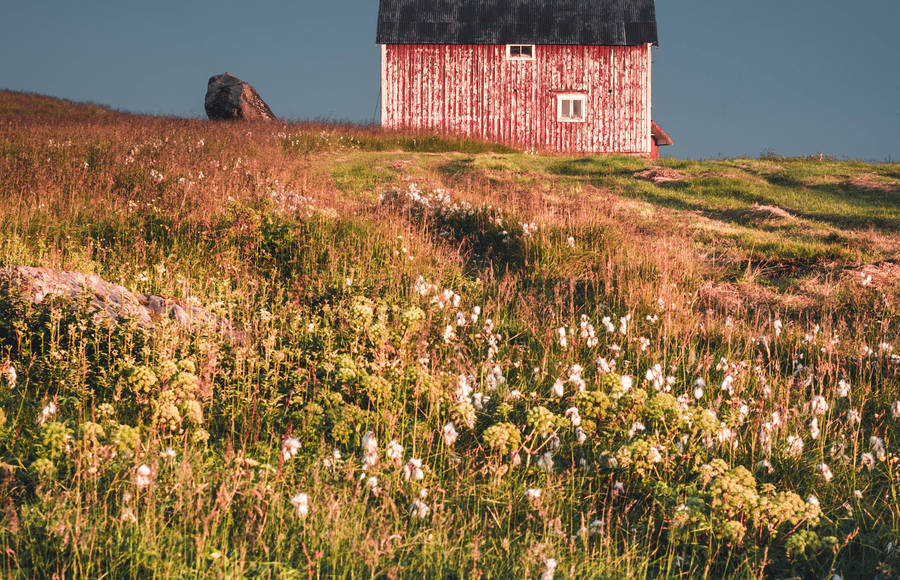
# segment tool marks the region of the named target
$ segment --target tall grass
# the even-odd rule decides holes
[[[88,297],[30,302],[11,287],[0,288],[0,571],[9,577],[558,577],[892,577],[900,565],[900,512],[897,444],[900,422],[896,261],[897,166],[774,159],[661,163],[684,173],[679,182],[656,185],[632,177],[650,162],[620,157],[574,159],[528,155],[481,143],[348,127],[295,124],[222,124],[115,114],[3,92],[0,109],[7,130],[0,137],[0,266],[30,265],[91,272],[132,289],[198,303],[230,320],[235,333],[186,329],[166,319],[148,327],[91,313]],[[753,203],[777,206],[793,217],[759,213]],[[837,187],[818,199],[817,187]]]

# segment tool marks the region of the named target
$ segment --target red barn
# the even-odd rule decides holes
[[[670,139],[651,119],[651,46],[658,44],[654,0],[380,0],[377,41],[382,46],[381,119],[383,127],[432,130],[501,142],[529,150],[581,153],[618,153],[656,157],[657,146],[672,144]]]

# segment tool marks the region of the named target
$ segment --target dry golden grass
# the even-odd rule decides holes
[[[31,265],[92,272],[129,288],[202,304],[233,322],[243,340],[162,325],[149,329],[98,322],[65,301],[26,305],[5,288],[0,296],[0,574],[13,576],[316,577],[537,577],[557,563],[556,577],[712,577],[856,575],[900,566],[900,557],[883,546],[898,534],[897,424],[892,413],[900,365],[891,355],[900,327],[900,202],[898,165],[774,158],[706,161],[529,155],[478,141],[342,125],[295,123],[224,123],[133,115],[0,90],[0,266]],[[806,515],[788,526],[758,507],[731,505],[742,493]],[[366,467],[359,447],[370,430],[379,444],[380,462]],[[487,400],[478,409],[458,395],[460,374]],[[861,465],[874,437],[888,448],[871,470]],[[518,454],[500,450],[507,427],[522,439]],[[423,481],[402,477],[410,459],[422,459]],[[406,449],[396,464],[382,455],[393,438]],[[590,438],[579,442],[571,409],[581,413]],[[634,175],[666,175],[673,180],[655,183]],[[851,386],[848,398],[835,393],[842,379]],[[576,391],[583,370],[588,397]],[[296,458],[284,451],[296,436]],[[459,437],[447,444],[448,423]]]

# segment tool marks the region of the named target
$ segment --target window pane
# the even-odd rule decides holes
[[[533,51],[532,53],[533,47],[530,45],[527,45],[520,47],[521,53],[522,56],[530,58],[533,56]]]
[[[561,117],[565,119],[570,118],[571,112],[570,114],[571,108],[571,101],[568,99],[561,99]]]
[[[573,108],[573,112],[572,117],[578,119],[582,119],[584,115],[583,114],[583,101],[580,99],[573,99],[572,104]]]
[[[521,54],[521,46],[517,45],[512,45],[510,48],[510,56],[515,57],[520,56]]]

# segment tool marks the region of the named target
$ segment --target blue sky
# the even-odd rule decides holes
[[[207,77],[228,71],[253,84],[278,116],[291,119],[334,119],[367,122],[375,121],[379,91],[379,51],[374,43],[377,0],[259,0],[255,2],[218,1],[0,0],[0,87],[42,93],[80,101],[91,101],[130,111],[201,118]],[[756,0],[752,2],[721,0],[656,0],[661,46],[654,51],[654,117],[677,143],[663,152],[681,158],[757,155],[766,150],[786,155],[818,153],[877,161],[900,159],[900,51],[895,40],[900,18],[900,3],[896,0]]]

